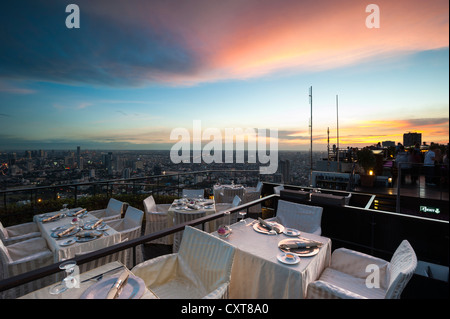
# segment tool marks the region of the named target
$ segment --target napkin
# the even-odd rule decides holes
[[[83,213],[87,210],[85,209],[81,209],[81,210],[73,214],[73,216],[78,216],[78,215]]]
[[[75,227],[76,226],[73,226],[69,228],[59,233],[58,232],[58,237],[61,237],[71,232]]]
[[[120,292],[122,287],[126,284],[127,281],[129,276],[129,272],[126,270],[122,272],[122,273],[117,280],[110,289],[107,295],[106,299],[113,299],[117,298]]]
[[[93,237],[101,236],[102,232],[96,231],[87,231],[80,233],[76,234],[76,235],[78,238]]]
[[[260,225],[269,230],[273,230],[277,232],[277,233],[281,233],[281,229],[277,226],[276,225],[272,225],[263,220],[262,218],[258,217],[258,218]]]
[[[61,213],[59,213],[55,215],[48,218],[41,220],[44,222],[52,221],[53,220],[58,218],[59,216],[60,218]]]
[[[280,245],[280,248],[285,249],[299,249],[312,248],[321,247],[322,243],[313,241],[306,242],[296,241],[297,242],[293,242],[285,243]]]
[[[103,221],[103,219],[101,219],[97,221],[92,227],[93,228],[95,228],[100,225]]]

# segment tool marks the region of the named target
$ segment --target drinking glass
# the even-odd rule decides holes
[[[61,282],[51,287],[49,293],[52,294],[59,294],[67,290],[76,286],[77,284],[77,279],[74,275],[76,265],[76,261],[68,261],[60,264],[59,267],[61,270],[65,270],[66,276]]]
[[[240,222],[244,222],[242,223],[246,224],[245,217],[247,213],[246,211],[239,211],[239,216],[240,214],[241,218]]]

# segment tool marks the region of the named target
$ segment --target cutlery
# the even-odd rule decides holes
[[[105,274],[109,274],[110,273],[115,272],[124,267],[125,266],[121,266],[123,265],[116,267],[98,275],[96,275],[92,277],[85,279],[82,281],[80,282],[83,283],[89,281],[98,281],[102,280]]]

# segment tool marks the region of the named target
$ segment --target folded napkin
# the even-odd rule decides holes
[[[71,232],[74,228],[75,229],[76,226],[73,226],[69,228],[59,233],[58,232],[58,237],[62,237],[67,234]]]
[[[97,221],[92,227],[93,228],[95,228],[100,225],[103,221],[103,219],[101,219]]]
[[[129,272],[126,270],[122,272],[122,273],[117,280],[110,289],[107,295],[106,299],[114,299],[118,297],[120,293],[122,287],[126,285],[129,276]]]
[[[262,218],[258,217],[259,224],[265,228],[269,230],[273,230],[277,232],[277,233],[281,233],[281,229],[276,225],[272,225],[264,220]]]
[[[290,249],[299,249],[314,248],[321,247],[322,245],[322,243],[313,241],[306,242],[296,241],[297,242],[292,242],[280,244],[280,248],[289,250]]]
[[[101,236],[102,234],[102,232],[96,231],[87,231],[80,233],[76,234],[76,237],[80,238],[93,237]]]
[[[57,214],[52,216],[48,218],[41,220],[44,222],[46,222],[54,220],[60,217],[61,213],[59,213]]]
[[[85,209],[81,209],[81,210],[73,214],[73,216],[78,216],[78,215],[83,213],[87,210]]]

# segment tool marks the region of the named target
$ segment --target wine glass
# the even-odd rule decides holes
[[[76,261],[67,261],[60,264],[59,267],[61,270],[65,270],[66,276],[61,282],[51,287],[49,293],[52,294],[59,294],[71,288],[73,288],[77,286],[78,282],[76,276],[74,276],[76,265]]]
[[[239,211],[239,216],[240,214],[241,218],[240,222],[244,222],[242,223],[246,224],[245,217],[247,213],[246,211]]]

